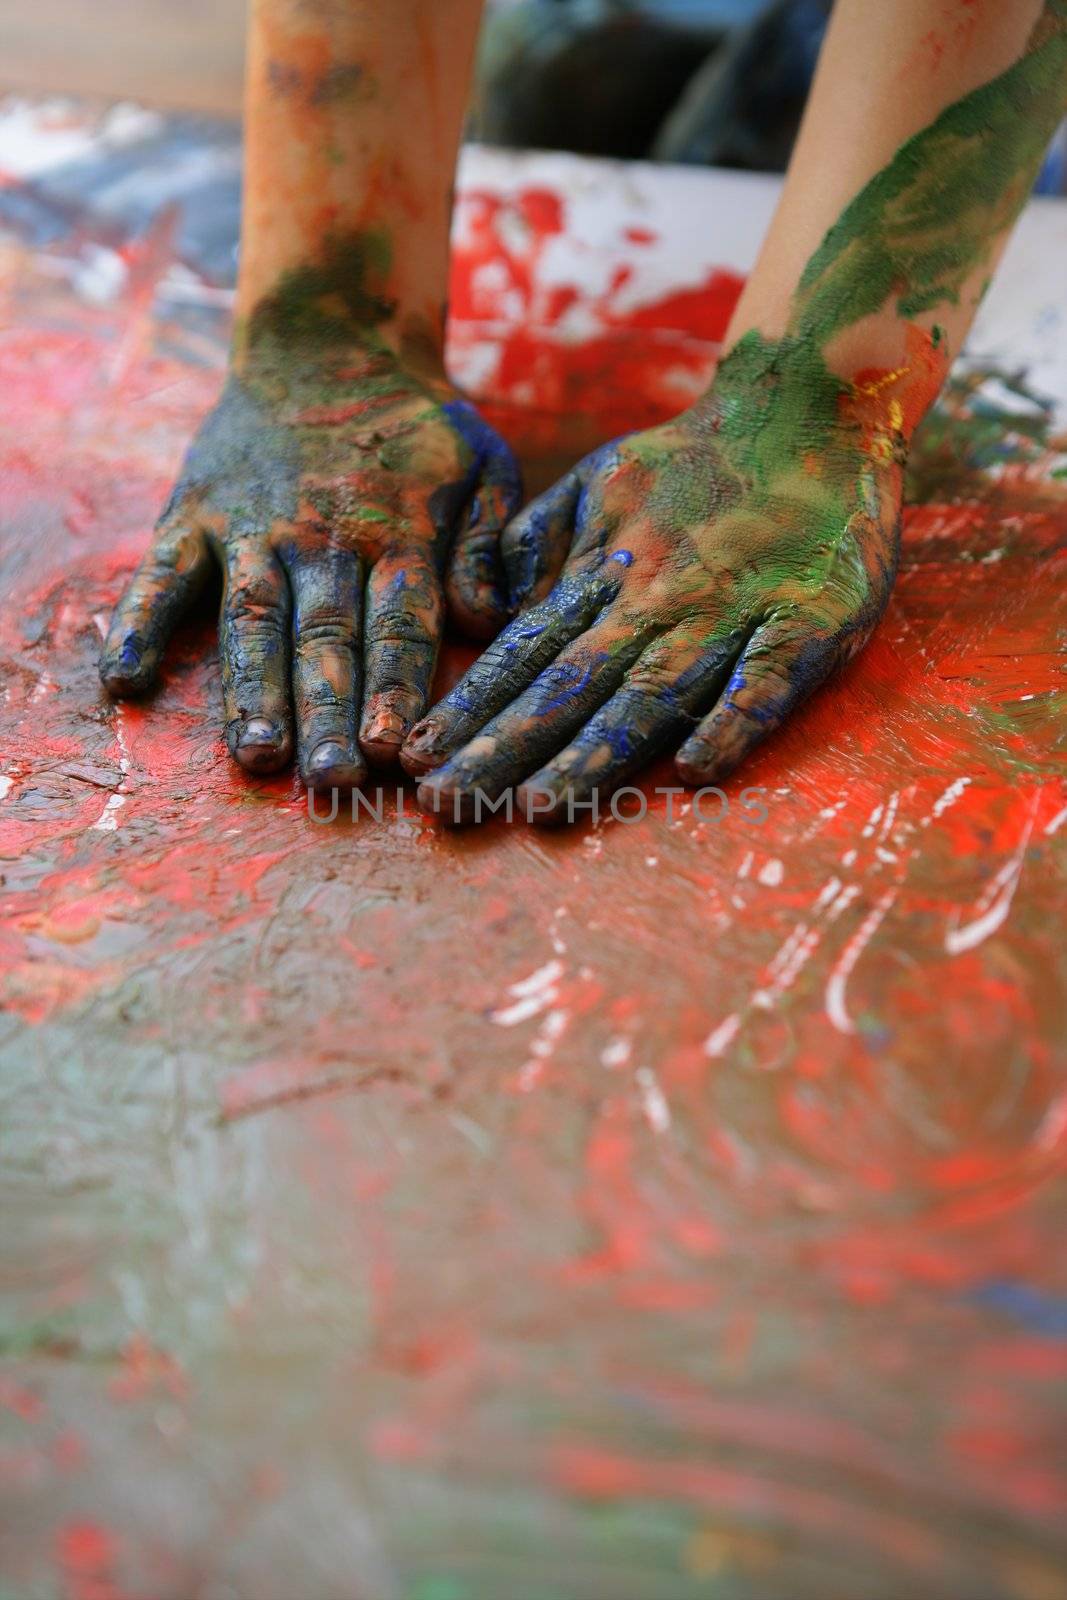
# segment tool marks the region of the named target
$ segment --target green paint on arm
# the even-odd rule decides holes
[[[248,322],[248,340],[253,345],[263,338],[272,338],[293,345],[343,343],[389,322],[395,312],[395,304],[384,292],[392,260],[392,243],[384,230],[329,237],[318,260],[295,267],[281,276],[270,294],[257,305]]]
[[[1011,224],[1028,195],[1044,152],[1067,103],[1067,7],[1062,0],[1048,0],[1030,49],[1006,72],[947,108],[931,125],[910,139],[847,207],[804,268],[795,301],[790,331],[825,344],[836,334],[894,300],[900,316],[911,319],[941,304],[957,304],[964,284],[986,259],[997,236]]]

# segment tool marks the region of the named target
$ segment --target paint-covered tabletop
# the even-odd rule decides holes
[[[101,626],[223,372],[237,216],[238,150],[233,128],[144,112],[11,103],[0,109],[0,362],[4,416],[0,458],[0,867],[2,871],[0,1585],[3,1600],[543,1600],[1058,1600],[1067,1595],[1067,1316],[1063,1165],[1067,1148],[1063,609],[1067,490],[1067,204],[1031,205],[946,399],[920,438],[896,596],[872,645],[726,788],[696,810],[661,765],[614,816],[549,835],[502,821],[457,834],[415,813],[410,784],[373,815],[316,823],[294,778],[251,781],[224,754],[212,627],[189,630],[154,701],[108,705],[95,673]],[[777,192],[771,179],[468,150],[456,210],[451,359],[456,375],[525,454],[535,488],[597,440],[675,412],[701,388]],[[444,680],[472,657],[451,644]]]

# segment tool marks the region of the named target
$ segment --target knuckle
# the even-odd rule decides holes
[[[288,661],[287,640],[276,626],[253,623],[238,629],[226,626],[222,629],[221,650],[225,669],[234,677],[249,677],[260,683],[268,674],[272,677],[284,669]]]
[[[744,711],[746,699],[757,697],[761,701],[778,698],[791,692],[795,686],[789,667],[770,658],[766,658],[752,664],[744,690],[732,697],[734,703]]]
[[[415,675],[409,672],[403,674],[378,668],[370,676],[369,691],[374,697],[376,710],[382,709],[382,701],[388,702],[386,709],[406,709],[410,707],[421,708],[425,698],[425,683],[415,681]],[[370,716],[369,709],[364,715]]]
[[[252,574],[233,584],[230,588],[226,598],[227,617],[237,625],[261,622],[277,626],[280,619],[281,605],[281,590],[276,580],[267,574]]]
[[[138,569],[140,575],[164,581],[194,566],[199,552],[198,541],[184,529],[166,528],[157,527],[151,544]]]
[[[390,608],[375,614],[368,628],[369,643],[378,648],[427,648],[431,642],[429,625],[412,612]]]
[[[634,667],[627,675],[625,687],[628,692],[636,698],[660,701],[669,695],[674,687],[675,674],[665,667],[650,665]]]
[[[315,689],[302,697],[298,708],[301,721],[306,724],[309,719],[345,726],[351,718],[355,703],[353,695],[338,694],[325,685],[318,685]]]
[[[296,628],[297,643],[302,648],[307,649],[352,647],[355,642],[355,622],[353,617],[338,613],[323,612],[299,617]]]

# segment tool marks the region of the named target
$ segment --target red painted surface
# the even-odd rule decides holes
[[[560,447],[560,417],[568,418],[568,439],[577,450],[638,427],[651,426],[677,413],[704,389],[743,283],[737,273],[713,267],[699,285],[635,302],[630,295],[635,268],[625,260],[625,249],[653,250],[657,235],[647,228],[620,226],[619,261],[605,293],[592,297],[576,283],[547,280],[543,269],[546,248],[566,225],[560,197],[531,187],[512,197],[468,191],[461,196],[450,284],[451,354],[455,369],[484,404],[497,423],[521,436],[528,450],[549,454]]]
[[[909,514],[899,588],[876,642],[731,785],[766,789],[767,821],[652,794],[670,769],[649,774],[649,817],[548,836],[501,824],[459,837],[390,802],[384,820],[314,826],[294,781],[249,782],[227,761],[218,732],[219,684],[209,622],[185,633],[154,703],[110,707],[96,688],[99,629],[222,370],[219,339],[155,317],[151,289],[170,258],[158,241],[128,299],[96,309],[73,297],[53,263],[9,244],[3,253],[2,702],[0,1111],[6,1148],[0,1463],[3,1593],[88,1600],[394,1600],[673,1600],[677,1597],[1053,1600],[1066,1593],[1064,1163],[1067,1141],[1062,950],[1064,490],[1036,464],[958,498],[956,483]],[[477,273],[493,256],[493,197],[478,197],[485,230],[457,268],[458,363],[478,332],[498,350],[496,409],[530,452],[574,453],[565,410],[581,393],[585,434],[651,420],[712,360],[735,283],[633,314],[588,306],[589,345],[566,338],[566,299],[500,245],[514,327]],[[521,213],[538,241],[567,223],[551,197],[531,193]]]

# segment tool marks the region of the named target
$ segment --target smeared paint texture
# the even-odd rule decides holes
[[[1021,206],[1067,97],[1067,4],[1048,0],[1026,51],[1011,69],[950,107],[905,145],[848,206],[802,272],[781,339],[748,331],[720,364],[709,393],[675,421],[592,455],[518,517],[501,541],[513,588],[533,610],[507,628],[458,686],[413,730],[400,759],[421,782],[421,803],[454,819],[476,815],[481,796],[496,798],[525,780],[525,794],[549,797],[540,820],[566,820],[669,745],[679,745],[675,770],[688,785],[717,785],[870,637],[888,602],[896,570],[906,454],[912,435],[939,391],[949,364],[942,329],[914,319],[957,301]],[[837,337],[875,314],[901,321],[904,356],[896,368],[838,372],[831,353]],[[561,669],[582,683],[582,692],[560,699],[555,686]],[[532,641],[520,629],[532,617],[540,630]]]
[[[947,109],[930,128],[915,136],[845,211],[802,274],[794,321],[798,331],[824,343],[834,332],[894,302],[905,319],[958,300],[963,287],[986,258],[992,241],[1012,222],[1025,199],[1067,99],[1067,9],[1062,0],[1048,0],[1030,48],[1012,68]]]
[[[331,240],[319,261],[287,273],[236,335],[237,356],[223,393],[196,436],[145,558],[116,610],[101,661],[101,677],[113,695],[141,694],[154,685],[168,636],[209,578],[213,553],[224,577],[220,632],[226,738],[232,754],[250,771],[272,771],[289,760],[296,739],[301,774],[313,787],[353,786],[367,774],[363,758],[389,760],[426,706],[442,628],[444,572],[454,614],[469,631],[491,634],[509,610],[498,553],[499,531],[520,503],[518,468],[500,437],[432,371],[417,329],[405,330],[397,356],[377,335],[394,311],[381,286],[388,276],[389,244],[378,234]]]
[[[654,793],[675,780],[665,763],[647,773],[648,820],[532,837],[526,827],[447,835],[389,792],[384,818],[316,827],[292,773],[250,781],[229,762],[215,717],[220,672],[209,622],[175,635],[158,702],[95,699],[98,634],[224,374],[227,330],[192,297],[215,283],[171,229],[121,243],[131,278],[111,303],[89,297],[80,271],[116,245],[114,209],[37,252],[9,226],[0,237],[4,427],[0,442],[0,989],[0,1121],[4,1225],[0,1232],[0,1586],[19,1600],[341,1600],[902,1600],[1062,1600],[1065,1565],[1065,1007],[1062,603],[1067,529],[1064,441],[1016,371],[959,376],[916,437],[894,602],[866,652],[754,755],[743,781],[765,788],[767,822]],[[501,356],[483,393],[541,484],[588,434],[553,379],[522,414],[504,360],[513,326],[487,309],[457,347]],[[460,207],[558,183],[574,261],[596,254],[585,198],[619,175],[529,157],[506,174],[473,154]],[[634,385],[642,348],[621,334],[595,346],[601,442],[664,407],[667,387]],[[718,228],[694,274],[703,281],[734,226],[735,187],[694,172],[690,204]],[[648,370],[663,375],[662,348],[709,349],[696,306],[657,333]],[[620,185],[619,230],[647,222],[648,173]],[[41,111],[45,130],[78,133],[95,121],[67,105]],[[1062,235],[1056,206],[1041,206],[1029,235],[1047,252]],[[665,284],[693,267],[675,240],[655,246]],[[600,303],[576,272],[575,307],[596,328]],[[1019,298],[1003,325],[1037,322],[1043,303]],[[447,688],[470,654],[448,644],[439,680]],[[544,331],[537,371],[559,376],[553,330]]]

